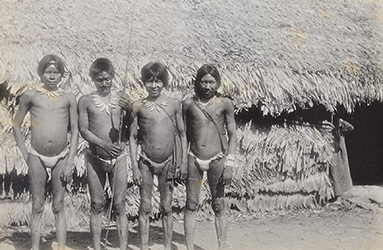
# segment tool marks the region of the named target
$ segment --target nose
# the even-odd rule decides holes
[[[151,88],[152,86],[152,88],[156,87],[156,82],[154,81],[152,81],[150,85]]]
[[[109,83],[108,80],[103,80],[102,82],[102,86],[105,86],[103,87],[108,86]]]

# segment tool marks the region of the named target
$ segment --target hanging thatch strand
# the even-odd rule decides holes
[[[73,0],[47,5],[45,1],[28,1],[16,2],[9,0],[2,3],[0,32],[3,36],[0,42],[0,82],[8,80],[12,94],[27,83],[37,82],[36,69],[37,62],[48,53],[57,54],[64,58],[72,75],[72,86],[79,95],[89,92],[88,66],[96,57],[107,57],[116,63],[117,82],[128,81],[132,84],[130,91],[135,91],[138,87],[135,80],[141,67],[149,61],[160,61],[167,65],[173,78],[171,85],[174,91],[182,92],[189,88],[191,77],[199,66],[207,62],[215,62],[223,76],[223,92],[231,95],[238,109],[248,108],[253,104],[261,105],[265,114],[277,115],[283,111],[292,111],[297,106],[310,106],[314,103],[322,104],[331,112],[340,102],[350,113],[358,102],[369,102],[382,99],[381,51],[383,47],[380,35],[382,18],[377,1],[334,1],[330,3],[289,0],[281,2],[269,1],[181,1],[163,2],[145,0],[135,4],[133,13],[133,1],[120,0],[110,1],[100,0],[97,5],[87,1]],[[130,30],[131,22],[135,22],[134,28]],[[129,56],[129,65],[125,64]]]

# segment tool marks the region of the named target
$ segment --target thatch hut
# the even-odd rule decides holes
[[[332,192],[328,171],[333,152],[331,133],[321,127],[319,121],[330,118],[330,114],[340,109],[350,113],[360,104],[382,100],[382,41],[381,32],[383,17],[382,2],[377,0],[306,1],[298,0],[276,1],[259,0],[213,1],[184,0],[162,1],[145,0],[141,1],[111,0],[83,1],[79,0],[59,1],[49,5],[43,0],[7,0],[2,3],[0,23],[1,39],[0,81],[7,91],[2,91],[1,124],[6,140],[2,139],[0,154],[6,155],[6,160],[0,163],[0,173],[8,174],[10,168],[16,168],[18,173],[24,167],[9,135],[12,115],[17,106],[17,98],[24,89],[38,82],[36,71],[37,63],[44,55],[53,53],[63,57],[71,74],[70,85],[77,97],[90,92],[91,84],[87,73],[90,63],[98,57],[109,57],[115,64],[118,75],[116,81],[119,89],[124,87],[134,100],[146,94],[137,82],[140,68],[150,61],[160,61],[167,65],[172,77],[169,93],[182,99],[192,94],[192,78],[198,67],[207,62],[215,64],[223,75],[222,93],[231,97],[236,107],[239,136],[239,155],[233,184],[228,188],[230,206],[243,212],[302,207],[315,207],[326,202]],[[181,185],[175,192],[174,206],[182,208],[184,204],[184,190]],[[77,159],[78,176],[84,175],[81,149]],[[132,202],[130,209],[132,215],[136,214],[136,204]],[[202,211],[209,200],[207,192],[202,192],[205,202]],[[138,191],[131,186],[130,196],[136,196]]]

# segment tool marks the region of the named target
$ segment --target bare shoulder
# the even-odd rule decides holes
[[[34,97],[34,96],[37,92],[37,90],[33,89],[29,89],[27,90],[23,93],[21,97],[26,99],[30,99]]]
[[[76,102],[76,98],[74,94],[70,92],[65,92],[64,91],[63,96],[69,100],[71,102]]]
[[[217,103],[219,103],[223,105],[228,108],[232,108],[233,106],[232,100],[226,97],[217,97],[216,99]]]
[[[165,100],[168,102],[172,105],[180,105],[180,103],[179,99],[172,97],[165,97]]]
[[[193,99],[192,98],[189,98],[185,99],[182,103],[183,107],[185,107],[185,108],[190,106],[193,102]]]
[[[92,99],[90,94],[85,95],[81,96],[78,102],[78,105],[81,106],[87,106],[91,103]]]

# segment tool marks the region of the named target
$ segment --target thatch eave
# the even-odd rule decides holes
[[[382,43],[381,34],[382,20],[380,12],[382,5],[381,1],[371,1],[347,0],[322,3],[293,0],[281,2],[235,0],[200,2],[196,0],[160,2],[146,0],[141,2],[116,0],[112,2],[100,0],[98,6],[78,0],[59,2],[52,6],[45,5],[45,1],[34,0],[20,2],[6,1],[0,11],[3,38],[0,42],[0,79],[7,79],[14,88],[37,82],[36,69],[38,60],[48,53],[58,54],[64,58],[72,74],[74,87],[80,90],[81,94],[86,93],[82,85],[89,84],[88,67],[96,57],[107,57],[114,61],[119,75],[118,81],[136,84],[140,68],[149,61],[161,61],[168,66],[173,77],[172,85],[181,93],[175,94],[182,98],[185,88],[191,89],[191,80],[197,68],[208,61],[216,64],[221,71],[224,79],[223,93],[233,96],[237,110],[245,109],[259,102],[267,114],[277,115],[284,111],[293,111],[295,106],[309,106],[313,103],[320,103],[332,112],[339,102],[350,113],[358,102],[382,101],[382,70],[381,53]],[[127,71],[132,77],[127,77]]]

